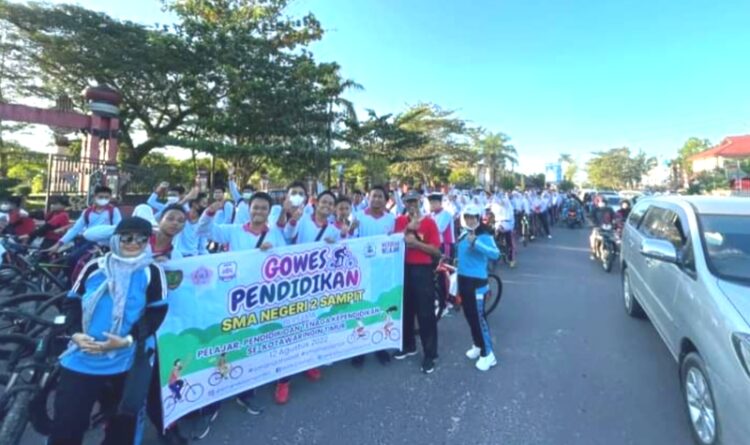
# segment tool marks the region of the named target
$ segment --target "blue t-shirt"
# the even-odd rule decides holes
[[[133,326],[142,316],[147,305],[152,306],[166,304],[165,295],[166,289],[163,274],[159,268],[153,265],[134,273],[131,279],[120,332],[115,334],[123,337],[129,334]],[[136,344],[129,347],[114,350],[104,354],[90,354],[77,349],[63,357],[60,362],[63,367],[83,374],[110,375],[126,372],[132,367]],[[103,257],[92,261],[85,266],[67,298],[81,299],[81,303],[91,297],[105,279],[103,271]],[[111,332],[113,301],[107,289],[93,311],[89,328],[84,333],[92,337],[97,341],[107,341],[104,332]]]

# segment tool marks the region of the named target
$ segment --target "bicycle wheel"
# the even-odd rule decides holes
[[[186,401],[190,402],[194,402],[201,398],[203,394],[204,390],[203,386],[199,384],[194,384],[189,386],[185,392],[185,397]]]
[[[239,366],[236,366],[230,369],[230,376],[232,379],[236,379],[240,377],[243,373],[243,368]]]
[[[401,337],[401,333],[399,329],[397,328],[391,328],[389,334],[389,336],[390,340],[395,341],[399,340]]]
[[[214,386],[218,385],[222,381],[222,377],[221,373],[217,372],[213,372],[209,377],[208,380],[209,385]]]
[[[485,296],[484,305],[484,313],[486,317],[493,312],[496,308],[502,296],[503,285],[500,277],[494,274],[488,274],[489,293]]]
[[[54,392],[59,382],[60,376],[60,368],[55,368],[50,374],[44,385],[34,397],[30,405],[29,420],[34,430],[41,434],[46,436],[51,433],[53,418],[52,419],[53,412]]]
[[[177,402],[174,396],[170,395],[164,399],[162,405],[165,417],[170,415],[176,406]]]
[[[382,331],[378,330],[373,333],[371,339],[373,344],[377,344],[381,342],[383,340],[384,336]]]
[[[28,423],[29,413],[29,406],[33,397],[33,387],[28,389],[22,390],[16,393],[13,399],[9,404],[9,408],[7,412],[0,428],[0,444],[5,444],[14,445],[19,443]]]
[[[22,271],[16,267],[11,265],[0,265],[0,298],[7,298],[22,294],[34,292],[39,289],[35,284],[26,279]]]

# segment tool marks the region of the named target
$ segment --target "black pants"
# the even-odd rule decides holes
[[[404,292],[404,316],[403,320],[404,338],[403,348],[407,351],[412,351],[416,349],[415,330],[415,316],[419,322],[419,332],[425,358],[437,359],[437,346],[438,342],[437,331],[437,321],[435,313],[435,300],[434,271],[431,265],[412,265],[406,264],[405,269]]]
[[[488,323],[484,314],[484,300],[477,298],[477,290],[488,285],[487,280],[478,279],[459,275],[458,280],[459,293],[462,298],[462,305],[464,313],[470,328],[473,344],[481,348],[481,356],[485,356],[492,352],[492,346]]]
[[[79,373],[63,368],[61,374],[55,397],[52,429],[47,445],[80,445],[89,426],[91,414],[95,403],[105,397],[121,398],[125,380],[127,373],[112,375],[93,375]],[[135,417],[118,415],[107,423],[103,444],[133,444],[135,440],[137,424]]]
[[[539,214],[541,224],[545,235],[549,236],[550,234],[549,222],[550,212],[549,210],[546,211]]]

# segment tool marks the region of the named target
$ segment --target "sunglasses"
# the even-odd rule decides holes
[[[145,245],[149,238],[148,236],[140,234],[126,234],[121,236],[119,241],[123,244],[132,244]]]

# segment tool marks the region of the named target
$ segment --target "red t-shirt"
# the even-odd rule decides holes
[[[61,211],[57,212],[52,212],[48,214],[46,219],[46,223],[53,227],[44,236],[44,238],[50,240],[54,241],[58,241],[64,235],[61,233],[55,233],[55,230],[64,227],[68,226],[70,223],[69,214],[65,211]]]
[[[5,228],[4,233],[19,236],[30,235],[35,230],[36,226],[32,218],[26,216],[22,216],[19,210],[14,210],[9,213],[8,220],[9,225]]]
[[[440,245],[440,234],[436,223],[431,217],[426,216],[421,219],[417,232],[417,238],[424,243],[431,245],[439,249]],[[406,248],[405,260],[406,264],[417,265],[430,265],[434,262],[432,256],[416,248]],[[395,232],[398,233],[404,232],[409,223],[409,217],[406,215],[401,215],[396,219],[395,226]]]

